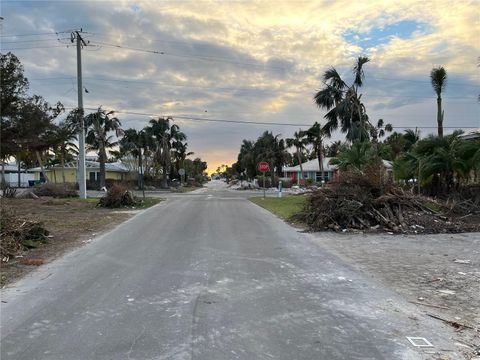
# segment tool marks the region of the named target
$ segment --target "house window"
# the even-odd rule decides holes
[[[326,171],[322,172],[316,172],[316,182],[323,182],[321,181],[327,182],[331,179],[330,172]]]
[[[95,182],[96,180],[96,173],[94,172],[89,172],[89,179],[91,182]]]

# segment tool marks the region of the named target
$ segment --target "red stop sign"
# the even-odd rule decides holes
[[[261,172],[267,172],[269,170],[269,166],[268,162],[263,161],[258,164],[258,170]]]

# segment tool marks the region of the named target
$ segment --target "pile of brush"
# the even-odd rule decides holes
[[[37,247],[39,244],[47,242],[50,233],[46,230],[41,222],[26,219],[19,217],[12,211],[5,208],[1,208],[0,227],[0,255],[2,263],[8,262],[10,258],[14,257],[27,249]]]
[[[100,199],[98,206],[102,207],[113,208],[135,206],[138,202],[137,198],[133,194],[127,187],[118,184],[114,184],[108,191],[105,196]]]
[[[392,232],[407,233],[442,232],[456,231],[456,225],[444,215],[446,208],[444,203],[406,191],[394,183],[388,175],[381,169],[373,166],[362,171],[345,171],[340,174],[339,178],[325,187],[313,192],[307,201],[305,208],[298,217],[309,225],[312,230],[342,230],[347,229],[374,230],[378,229]]]

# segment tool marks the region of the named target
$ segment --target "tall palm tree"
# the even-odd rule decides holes
[[[443,128],[444,112],[442,109],[442,99],[441,95],[444,90],[446,86],[447,78],[447,74],[446,70],[442,67],[432,69],[430,74],[431,82],[433,88],[437,96],[437,116],[438,136],[443,138]]]
[[[170,116],[166,118],[150,119],[150,125],[147,130],[155,140],[156,144],[156,159],[160,164],[162,168],[162,187],[166,189],[168,186],[167,174],[171,163],[171,151],[177,144],[177,142],[181,142],[186,140],[186,135],[180,131],[178,125],[172,124],[169,122],[173,120]]]
[[[327,119],[324,129],[325,133],[329,135],[340,126],[341,131],[346,134],[346,138],[350,141],[358,140],[362,141],[367,140],[369,135],[367,126],[368,122],[368,118],[365,107],[361,100],[362,94],[359,94],[359,90],[362,86],[365,78],[363,67],[369,61],[369,57],[359,57],[356,62],[353,68],[354,80],[350,86],[343,80],[335,68],[332,67],[324,73],[323,78],[325,87],[314,95],[314,100],[318,107],[328,111],[324,117]]]
[[[300,129],[298,132],[295,132],[293,138],[287,138],[286,141],[287,147],[295,147],[296,151],[297,158],[299,163],[301,176],[297,178],[297,184],[300,185],[300,177],[301,177],[303,181],[304,175],[302,161],[302,157],[301,155],[304,150],[306,145],[307,145],[308,141],[306,137],[306,133]]]
[[[120,120],[116,117],[114,117],[114,111],[106,111],[99,107],[96,112],[90,114],[85,117],[85,126],[87,130],[86,137],[86,142],[92,150],[97,150],[100,164],[100,179],[99,183],[101,188],[105,187],[105,164],[107,160],[107,149],[116,146],[117,142],[112,135],[108,135],[112,132],[115,132],[116,137],[122,136],[123,132]]]
[[[324,152],[323,141],[325,137],[330,137],[330,133],[327,132],[324,127],[316,121],[313,126],[309,129],[306,132],[307,139],[308,143],[312,145],[315,153],[317,157],[319,165],[319,171],[323,173],[323,158]]]

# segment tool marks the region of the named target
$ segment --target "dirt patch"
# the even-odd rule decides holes
[[[50,261],[71,249],[108,230],[132,216],[131,212],[114,211],[104,208],[96,207],[97,200],[64,199],[46,198],[36,199],[2,199],[1,206],[13,211],[21,217],[43,223],[51,236],[46,244],[41,244],[37,248],[22,252],[19,257],[9,259],[8,263],[1,263],[1,277],[0,284],[3,286],[33,270],[37,266]]]
[[[339,234],[330,232],[312,234],[315,241],[359,269],[367,273],[398,293],[427,313],[436,317],[438,321],[450,321],[452,326],[457,327],[456,340],[460,351],[465,354],[465,359],[471,359],[480,353],[480,233],[422,235],[348,234]],[[454,326],[455,324],[467,326]]]

